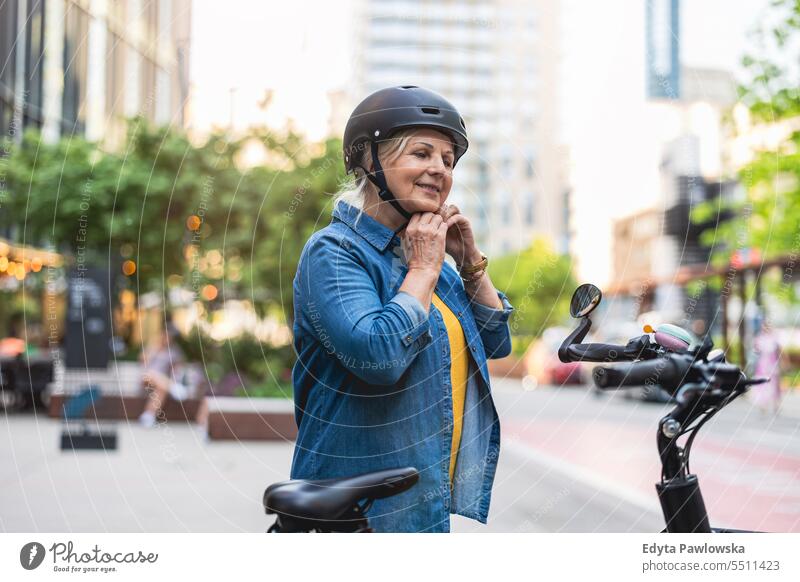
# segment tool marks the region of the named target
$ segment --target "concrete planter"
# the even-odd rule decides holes
[[[144,409],[147,397],[143,395],[136,396],[132,395],[104,394],[101,400],[88,410],[85,418],[103,420],[120,420],[127,419],[135,422]],[[188,399],[181,401],[176,401],[168,397],[164,405],[164,414],[167,421],[194,421],[197,415],[201,403],[201,399]],[[66,398],[64,394],[55,394],[50,397],[48,409],[48,416],[59,419],[63,413],[63,408]]]
[[[209,440],[272,440],[293,441],[298,434],[294,416],[294,403],[291,399],[277,398],[211,397],[206,397],[205,402],[207,419],[206,423]]]

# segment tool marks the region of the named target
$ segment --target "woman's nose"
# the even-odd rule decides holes
[[[447,168],[443,160],[438,158],[432,157],[432,161],[427,170],[432,174],[442,174],[446,172]]]

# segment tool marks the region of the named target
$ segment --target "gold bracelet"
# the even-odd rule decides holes
[[[488,266],[488,259],[486,255],[480,252],[481,256],[481,260],[477,263],[473,265],[467,266],[460,266],[459,271],[460,273],[470,275],[475,273],[479,271],[484,271]]]
[[[461,276],[462,281],[466,284],[469,283],[474,283],[479,281],[484,274],[486,270],[480,270],[468,277]]]

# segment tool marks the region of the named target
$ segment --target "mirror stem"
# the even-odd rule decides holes
[[[592,324],[588,316],[582,317],[578,326],[564,341],[559,348],[558,352],[559,360],[564,363],[568,363],[572,361],[569,356],[568,348],[571,345],[582,342],[590,329]]]

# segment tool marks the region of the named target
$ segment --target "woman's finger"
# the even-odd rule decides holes
[[[454,225],[466,224],[468,222],[465,216],[460,214],[456,214],[448,219],[446,222],[448,228]]]
[[[434,216],[436,216],[434,213],[430,212],[426,212],[417,214],[420,216],[419,220],[419,224],[422,225],[430,223]]]
[[[452,216],[460,212],[457,206],[453,205],[444,204],[438,213],[441,215],[444,220],[448,220]]]

